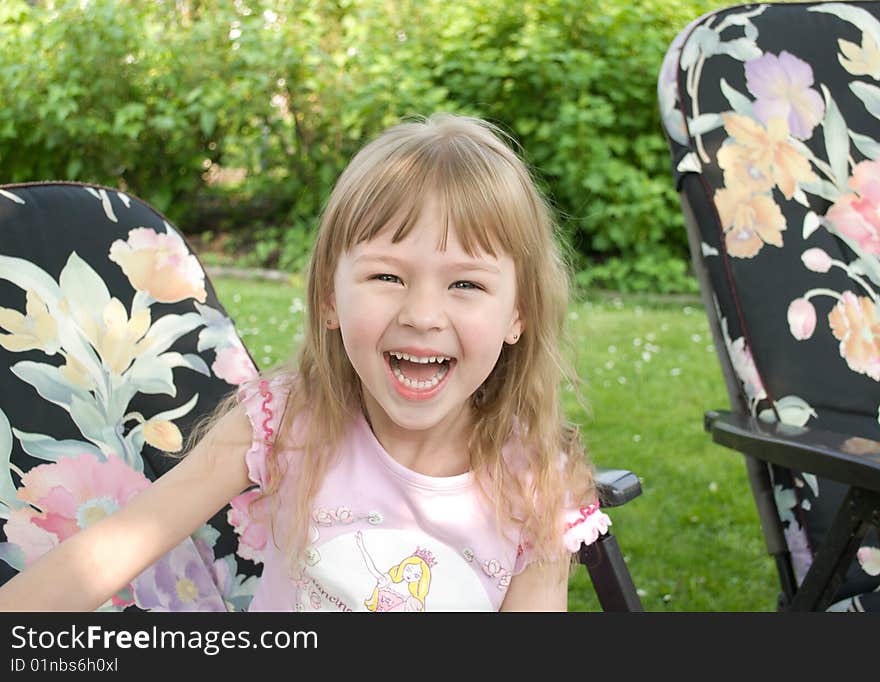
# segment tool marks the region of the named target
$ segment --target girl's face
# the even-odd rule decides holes
[[[405,239],[392,244],[390,228],[368,242],[362,242],[341,256],[335,274],[329,317],[340,329],[346,352],[361,381],[369,411],[378,407],[401,429],[420,431],[440,426],[445,429],[457,425],[469,398],[493,370],[505,342],[516,343],[522,328],[516,305],[515,265],[510,257],[500,252],[496,258],[482,252],[469,257],[450,228],[445,251],[438,250],[444,228],[436,197],[427,198],[417,223]]]
[[[422,570],[418,565],[410,564],[403,568],[402,575],[403,581],[409,583],[418,582],[422,576]]]

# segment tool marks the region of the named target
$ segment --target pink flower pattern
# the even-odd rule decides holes
[[[854,167],[852,176],[847,184],[855,192],[841,195],[826,214],[827,221],[840,233],[856,242],[861,249],[876,256],[880,255],[880,161],[863,161]]]
[[[17,497],[31,506],[12,511],[4,529],[8,541],[21,549],[25,558],[25,565],[30,565],[47,551],[86,527],[113,513],[150,484],[149,480],[117,457],[112,455],[103,461],[93,454],[85,453],[64,457],[54,463],[39,465],[31,469],[22,477]],[[118,608],[133,604],[127,588],[117,595],[113,602]]]
[[[512,576],[509,570],[503,567],[499,561],[492,559],[482,563],[481,568],[487,576],[497,579],[497,585],[498,589],[503,590],[509,587],[510,581]]]
[[[791,302],[788,309],[787,318],[792,336],[798,340],[803,340],[808,339],[812,336],[816,326],[816,312],[815,308],[811,302],[804,298],[798,298]]]
[[[766,295],[757,281],[775,289],[788,285],[785,269],[798,254],[806,271],[795,273],[811,288],[791,295],[770,311],[766,308],[775,300],[768,289],[763,305],[738,311],[740,324],[751,323],[755,339],[761,333],[764,344],[773,343],[769,317],[781,318],[798,342],[822,335],[815,350],[829,349],[836,338],[848,369],[880,382],[880,293],[876,286],[880,252],[880,162],[877,131],[866,111],[876,116],[876,89],[867,80],[836,73],[836,81],[827,80],[838,60],[851,75],[877,75],[878,51],[863,22],[846,4],[828,4],[803,9],[824,13],[822,26],[833,42],[838,18],[862,35],[862,46],[839,39],[840,55],[828,54],[819,71],[818,44],[797,52],[816,66],[784,50],[772,55],[757,37],[764,25],[752,8],[724,15],[723,24],[714,15],[697,30],[681,32],[702,52],[698,65],[695,58],[689,63],[672,49],[666,57],[677,68],[661,76],[661,86],[671,83],[668,110],[678,106],[687,118],[688,136],[679,135],[680,124],[663,114],[668,137],[673,143],[678,174],[699,173],[709,188],[715,186],[715,204],[723,231],[719,239],[704,231],[706,263],[717,276],[730,278],[732,287],[742,285],[748,305]],[[765,417],[773,406],[799,424],[819,415],[800,395],[767,395],[742,328],[729,330],[721,318],[728,353],[746,394],[752,415]],[[737,68],[726,59],[703,71],[716,51],[711,34],[740,21],[746,28],[739,55],[728,55],[742,63],[748,96],[744,96],[730,71]],[[784,530],[798,582],[802,580],[814,556],[806,534],[793,519]],[[861,547],[858,560],[866,574],[880,577],[880,548]],[[862,384],[852,384],[853,399],[867,398],[873,409],[864,414],[873,423],[877,414],[876,394]],[[796,254],[767,254],[766,243],[783,248],[783,238],[802,245]],[[805,498],[802,510],[806,516],[822,512]],[[715,300],[720,315],[732,312],[729,302]],[[791,357],[792,363],[817,362],[818,358]],[[720,72],[728,79],[720,84],[724,97],[717,97]],[[833,273],[824,282],[812,274]],[[813,495],[820,497],[819,484],[811,484]],[[789,484],[778,486],[795,498]],[[776,339],[788,349],[792,339]],[[731,263],[730,257],[756,260]],[[727,139],[717,129],[721,118]],[[718,172],[723,172],[723,185],[719,189]],[[789,384],[780,378],[778,389]]]
[[[149,485],[149,480],[141,473],[135,471],[119,458],[111,455],[104,462],[91,454],[86,453],[62,458],[58,462],[36,466],[24,474],[17,496],[32,506],[14,511],[4,528],[8,540],[23,549],[27,566],[42,555],[46,549],[70,537],[83,528],[112,513]]]
[[[809,270],[820,273],[825,273],[829,271],[832,265],[832,261],[829,255],[823,250],[819,248],[812,248],[805,251],[801,257],[803,263]]]
[[[159,233],[151,228],[139,227],[129,232],[127,240],[116,240],[111,245],[108,258],[120,266],[136,290],[147,292],[159,302],[172,303],[194,297],[199,303],[205,303],[204,273],[196,257],[189,252],[182,238],[171,229],[166,233]]]
[[[352,523],[357,520],[367,520],[368,523],[375,525],[382,523],[382,516],[378,512],[360,513],[354,514],[350,508],[342,506],[335,509],[315,508],[312,513],[313,520],[319,525],[330,526],[338,524],[347,525]]]
[[[253,361],[244,347],[240,342],[235,345],[217,350],[216,357],[211,369],[217,377],[232,385],[239,385],[256,378],[258,373]]]
[[[743,384],[745,393],[751,401],[758,401],[766,397],[766,392],[750,351],[746,345],[744,337],[740,337],[728,344],[728,352],[735,371],[740,380]]]

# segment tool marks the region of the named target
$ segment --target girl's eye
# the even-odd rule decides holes
[[[461,290],[483,290],[483,286],[471,281],[456,281],[451,286],[451,288]],[[372,279],[389,283],[402,283],[402,280],[396,275],[385,273],[374,275],[370,278]]]
[[[468,281],[458,281],[452,284],[452,288],[458,289],[469,290],[481,290],[484,288],[478,284],[474,282]]]

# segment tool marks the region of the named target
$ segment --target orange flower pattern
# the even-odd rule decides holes
[[[782,233],[786,228],[784,216],[771,197],[765,194],[751,194],[746,191],[724,188],[716,192],[715,201],[725,233],[725,243],[730,256],[742,258],[753,258],[766,243],[779,247],[783,244]]]
[[[752,174],[763,176],[779,188],[786,199],[792,199],[798,183],[812,182],[816,179],[808,160],[790,143],[788,123],[782,118],[771,118],[766,127],[748,117],[732,113],[722,114],[726,131],[741,149],[734,152],[726,152],[723,164],[719,151],[719,163],[725,171],[725,186],[730,186],[728,180],[741,181],[741,174],[730,176],[724,163],[733,165],[733,160],[740,156],[746,159]],[[750,188],[748,181],[744,186]]]
[[[880,321],[877,314],[877,306],[871,298],[857,295],[847,290],[828,316],[829,324],[834,335],[840,342],[840,353],[851,369],[859,373],[865,374],[875,380],[880,382]]]
[[[157,233],[154,229],[141,227],[130,231],[126,241],[117,240],[110,246],[109,259],[120,266],[136,290],[146,292],[161,303],[172,303],[192,298],[204,304],[206,298],[203,271],[195,256],[190,254],[182,238],[170,229],[168,233]]]
[[[721,115],[730,138],[718,151],[717,160],[724,173],[724,187],[716,191],[714,199],[725,234],[725,244],[729,255],[738,258],[751,258],[757,255],[766,243],[780,248],[783,244],[782,232],[786,229],[785,218],[770,193],[777,186],[788,200],[793,197],[799,183],[809,182],[815,179],[809,163],[789,141],[788,126],[784,118],[772,118],[766,128],[748,117],[732,113]]]
[[[735,187],[757,193],[769,192],[775,184],[771,169],[746,146],[734,142],[725,144],[720,149],[717,156],[718,164],[722,169],[728,186]]]

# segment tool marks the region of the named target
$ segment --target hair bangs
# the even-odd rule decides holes
[[[395,155],[367,171],[371,177],[365,178],[364,188],[354,193],[349,202],[349,213],[340,224],[343,249],[347,251],[359,243],[372,240],[381,232],[391,229],[394,233],[394,242],[405,237],[418,219],[424,194],[429,183],[429,169],[415,161],[411,155]]]
[[[450,223],[462,247],[470,257],[482,252],[496,257],[500,251],[517,257],[521,240],[513,233],[518,232],[516,212],[509,209],[513,197],[508,197],[507,185],[496,169],[480,165],[476,167],[466,162],[472,159],[464,159],[462,163],[451,164],[442,169],[443,175],[438,179],[441,207],[446,220],[447,229],[444,233],[444,249]]]
[[[504,149],[487,148],[485,140],[477,140],[454,129],[423,127],[422,133],[404,143],[376,150],[378,158],[372,159],[373,163],[360,165],[364,172],[349,198],[346,215],[338,222],[343,249],[348,250],[358,243],[373,240],[380,232],[391,231],[391,242],[399,242],[408,236],[418,221],[427,196],[434,192],[438,200],[444,229],[437,247],[441,251],[446,249],[450,227],[454,231],[466,254],[474,256],[481,252],[496,257],[499,250],[517,257],[528,251],[528,238],[521,218],[527,209],[523,184]],[[398,129],[403,133],[410,125],[405,123]],[[496,142],[487,131],[486,136]]]

